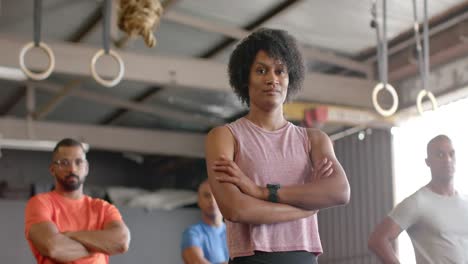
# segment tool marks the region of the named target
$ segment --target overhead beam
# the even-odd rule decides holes
[[[120,52],[126,66],[124,79],[149,83],[160,86],[167,86],[175,82],[182,87],[197,89],[206,89],[218,91],[231,91],[226,72],[226,65],[220,63],[202,59],[166,57],[154,55],[150,56],[126,52]],[[320,103],[332,103],[342,105],[371,108],[371,91],[375,85],[374,81],[357,78],[316,73],[308,74],[304,83],[304,88],[298,99],[305,101]],[[88,46],[65,43],[48,43],[54,51],[56,59],[56,65],[55,72],[77,76],[90,76],[89,67],[91,58],[98,48]],[[0,36],[0,65],[10,67],[19,68],[18,54],[20,49],[27,41],[6,38]],[[103,60],[98,70],[102,76],[109,77],[114,75],[112,61]],[[28,58],[28,62],[34,70],[44,63],[38,55],[33,53]]]
[[[362,108],[373,108],[371,98],[372,90],[376,84],[375,81],[359,78],[316,73],[311,73],[306,75],[303,88],[296,98],[299,101],[304,101],[317,103],[339,105]]]
[[[198,29],[209,32],[221,34],[236,40],[241,40],[253,32],[244,29],[225,26],[202,19],[174,11],[167,12],[163,18],[173,22],[185,25]],[[304,47],[302,50],[306,58],[327,63],[333,65],[338,66],[370,76],[371,74],[371,65],[360,62],[329,52],[325,52],[321,50],[308,47]],[[210,53],[209,55],[204,55],[201,57],[210,57],[214,55]]]
[[[205,135],[196,133],[182,133],[153,130],[135,129],[117,127],[69,124],[38,121],[33,121],[32,128],[34,131],[34,139],[28,135],[27,121],[23,119],[5,118],[0,118],[0,131],[1,137],[5,139],[24,140],[32,139],[37,140],[54,141],[58,141],[65,137],[70,137],[75,138],[90,145],[90,149],[97,149],[121,152],[134,152],[142,154],[154,154],[176,156],[204,158],[204,145]]]
[[[454,101],[468,96],[467,90],[468,82],[468,60],[466,60],[468,53],[465,53],[465,55],[459,54],[457,58],[448,63],[433,68],[429,77],[428,75],[430,85],[429,89],[437,98],[439,105],[448,103],[447,99]],[[415,106],[417,95],[422,87],[421,80],[418,75],[413,77],[405,79],[398,84],[400,100],[400,109],[403,109]],[[446,52],[451,53],[450,48]]]
[[[76,80],[73,80],[63,87],[61,91],[59,91],[56,95],[33,114],[34,119],[39,120],[43,119],[55,109],[70,95],[71,91],[81,84],[81,82]]]
[[[6,100],[4,104],[0,105],[0,116],[3,116],[8,114],[22,99],[26,94],[26,86],[24,85],[19,86],[21,87],[16,88],[16,91]]]
[[[430,43],[430,60],[431,68],[463,57],[468,55],[468,43],[466,40],[468,33],[467,29],[468,21],[463,21],[434,35],[429,39]],[[389,79],[392,81],[398,81],[418,74],[418,67],[413,48],[407,48],[392,56],[389,62]]]
[[[76,88],[69,91],[68,96],[75,96],[90,101],[96,102],[98,103],[115,107],[123,108],[148,114],[160,118],[167,120],[175,120],[178,122],[194,122],[202,128],[218,126],[224,123],[223,119],[206,117],[187,113],[182,111],[170,110],[154,105],[148,105],[121,99],[111,95],[89,91]],[[59,93],[63,90],[62,86],[53,83],[41,81],[43,82],[35,82],[33,86],[37,89],[43,90],[54,93]]]
[[[286,12],[304,0],[287,0],[275,6],[268,10],[262,15],[253,21],[243,27],[244,30],[252,30],[260,26],[265,23],[269,20],[276,16]],[[216,55],[236,41],[237,40],[232,38],[228,38],[208,50],[199,57],[204,58],[210,58]]]
[[[81,42],[84,38],[90,34],[90,32],[94,31],[99,23],[102,19],[102,5],[101,5],[94,10],[84,21],[81,25],[79,25],[78,29],[70,35],[67,39],[67,41],[75,43]]]
[[[453,46],[447,46],[445,49],[431,55],[429,60],[430,60],[431,67],[437,66],[468,55],[468,43],[460,43]],[[389,73],[389,79],[393,81],[397,81],[409,77],[413,76],[419,73],[418,64],[409,63],[396,68]]]
[[[108,125],[110,124],[114,124],[130,110],[131,109],[124,108],[120,108],[115,111],[101,121],[100,124]],[[156,93],[161,90],[161,87],[150,87],[145,91],[141,94],[134,98],[132,101],[136,103],[143,103],[149,100]]]
[[[468,19],[468,1],[464,1],[460,3],[448,9],[448,10],[429,19],[429,37],[440,33]],[[414,47],[415,45],[414,31],[413,27],[408,27],[408,29],[389,41],[388,55],[391,56],[409,47]],[[372,63],[378,61],[376,48],[374,47],[362,51],[360,57],[364,59],[368,63]],[[420,23],[419,28],[423,29],[422,23]]]
[[[213,21],[208,21],[208,20],[181,13],[176,11],[170,11],[164,14],[163,19],[180,24],[195,28],[207,32],[220,34],[234,39],[242,39],[249,35],[249,31],[244,29],[226,26],[221,25],[217,23],[213,23]]]

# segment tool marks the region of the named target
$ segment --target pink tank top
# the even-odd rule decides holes
[[[259,186],[264,186],[268,183],[279,183],[283,186],[302,184],[311,180],[312,163],[309,157],[309,141],[306,129],[288,122],[283,128],[275,131],[267,131],[257,126],[246,118],[241,118],[227,126],[231,131],[236,141],[235,155],[234,160],[243,172]],[[310,217],[288,222],[272,224],[253,225],[226,221],[228,246],[230,258],[253,255],[255,251],[264,251],[269,252],[302,250],[318,254],[323,253],[318,230],[317,217],[314,215]]]

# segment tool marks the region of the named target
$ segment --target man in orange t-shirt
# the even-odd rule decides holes
[[[128,250],[130,238],[129,231],[116,207],[100,199],[95,199],[83,194],[83,185],[89,170],[85,152],[82,144],[76,140],[67,138],[62,140],[56,145],[49,170],[55,180],[55,187],[53,191],[37,195],[31,198],[27,204],[25,214],[25,235],[38,264],[61,263],[88,264],[102,264],[109,263],[109,255],[123,253]]]

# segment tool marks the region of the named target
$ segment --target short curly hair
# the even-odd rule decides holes
[[[283,30],[262,28],[255,31],[239,43],[231,54],[228,65],[229,82],[234,91],[242,102],[249,105],[249,93],[248,86],[251,67],[258,52],[262,50],[271,57],[279,60],[286,65],[289,77],[289,83],[287,96],[287,100],[301,89],[305,73],[305,66],[299,46],[295,38],[287,32]]]

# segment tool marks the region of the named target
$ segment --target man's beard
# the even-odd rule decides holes
[[[58,182],[62,187],[65,191],[69,191],[69,192],[78,190],[83,183],[85,181],[81,181],[78,176],[74,174],[70,174],[63,179],[59,178],[57,178]],[[67,181],[71,178],[75,178],[78,180],[74,182]]]

